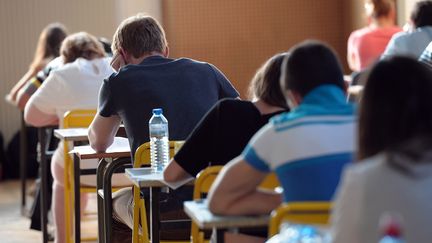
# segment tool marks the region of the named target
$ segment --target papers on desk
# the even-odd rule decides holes
[[[75,147],[72,151],[69,152],[69,154],[77,153],[82,154],[88,154],[86,155],[92,154],[96,154],[94,155],[101,154],[113,154],[121,152],[130,152],[130,147],[128,139],[123,137],[115,137],[113,143],[107,148],[105,152],[102,152],[98,153],[94,150],[92,149],[90,145],[80,146]]]
[[[194,177],[190,177],[181,181],[174,183],[169,183],[165,181],[164,181],[162,172],[156,173],[152,172],[151,168],[150,167],[147,167],[143,168],[136,168],[126,169],[125,172],[128,178],[133,182],[141,187],[150,187],[157,186],[155,187],[167,186],[171,188],[171,189],[175,189],[179,188],[179,187],[189,183],[194,180]]]
[[[196,178],[192,177],[188,177],[190,178],[187,178],[178,182],[174,183],[170,183],[163,180],[162,182],[168,186],[172,189],[176,189],[181,186],[182,186],[194,180]]]
[[[130,150],[130,147],[128,139],[123,137],[115,137],[112,145],[107,148],[106,152],[110,152],[112,150],[116,151],[121,149]]]

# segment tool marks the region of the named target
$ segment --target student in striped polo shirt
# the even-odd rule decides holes
[[[352,161],[352,156],[354,149],[356,119],[354,113],[354,107],[346,102],[346,94],[341,66],[334,52],[325,44],[315,41],[307,41],[294,46],[283,62],[281,76],[281,85],[288,103],[292,110],[275,117],[265,126],[255,134],[242,154],[227,165],[216,180],[209,194],[209,206],[211,211],[218,214],[233,215],[268,214],[282,202],[299,201],[322,201],[331,200],[339,179],[340,173],[344,165]],[[275,172],[284,190],[282,194],[260,190],[256,188],[269,172]]]

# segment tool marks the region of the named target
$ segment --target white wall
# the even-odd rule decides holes
[[[399,0],[397,1],[398,7],[398,21],[399,25],[403,26],[409,19],[410,18],[410,14],[415,3],[421,0]]]
[[[75,0],[71,1],[65,0],[0,0],[0,119],[0,130],[5,137],[7,143],[15,131],[19,130],[19,111],[14,107],[6,103],[3,98],[26,71],[32,59],[39,34],[43,27],[52,22],[61,22],[67,26],[70,34],[79,31],[86,31],[96,36],[104,36],[110,40],[119,22],[127,16],[140,12],[145,12],[161,20],[161,5],[159,0]]]

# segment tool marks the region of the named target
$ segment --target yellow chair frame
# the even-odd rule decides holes
[[[72,178],[74,178],[73,171],[73,163],[72,159],[68,154],[71,149],[73,149],[69,147],[69,142],[63,141],[64,157],[65,162],[64,169],[65,205],[65,230],[66,242],[70,243],[73,241],[71,232],[72,226],[72,209],[75,198],[73,192],[74,191]],[[63,128],[85,128],[89,126],[93,120],[93,119],[96,114],[96,110],[73,110],[65,113],[63,120]],[[97,192],[94,187],[92,191],[90,188],[81,188],[80,192]],[[92,238],[90,239],[81,239],[84,240],[96,240]]]
[[[269,238],[280,232],[279,231],[279,228],[282,222],[287,222],[299,224],[322,225],[328,225],[331,211],[332,207],[332,203],[327,201],[323,202],[295,202],[283,204],[276,209],[272,212],[269,227]]]
[[[148,227],[146,217],[146,211],[144,199],[140,195],[140,188],[134,185],[133,188],[133,219],[132,242],[135,243],[149,243]],[[139,146],[136,151],[134,155],[134,168],[139,168],[145,165],[150,165],[150,141]],[[173,157],[177,148],[183,144],[183,141],[169,141],[169,155],[171,159]],[[139,222],[141,218],[141,225],[142,229],[140,234],[139,226]],[[174,243],[172,240],[170,243]]]
[[[196,179],[195,182],[193,194],[193,200],[198,200],[202,198],[204,193],[208,193],[210,189],[210,188],[223,166],[210,166],[203,170],[198,174]],[[199,230],[198,226],[193,222],[192,221],[191,230],[191,242],[194,243],[204,243],[204,232]]]
[[[205,169],[198,174],[195,182],[193,196],[193,200],[199,200],[203,198],[203,194],[209,192],[211,186],[221,170],[224,166],[210,166]],[[261,182],[260,187],[261,188],[269,189],[273,190],[280,185],[276,175],[273,173],[271,173]],[[192,222],[191,231],[191,243],[201,243],[208,242],[204,238],[204,232],[200,231],[197,225]]]

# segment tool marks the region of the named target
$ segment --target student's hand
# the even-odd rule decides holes
[[[115,52],[110,64],[113,69],[117,72],[118,72],[121,67],[125,66],[125,59],[124,61],[123,57],[119,51]]]
[[[16,105],[16,103],[11,94],[7,94],[5,97],[5,101],[12,105]]]

